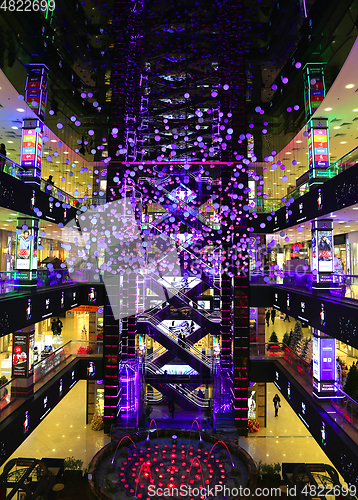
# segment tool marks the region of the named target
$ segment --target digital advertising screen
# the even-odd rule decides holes
[[[29,341],[29,335],[25,332],[15,332],[13,335],[13,344],[12,367],[12,378],[26,378],[28,375],[28,363]]]
[[[33,235],[31,234],[31,230],[28,229],[20,231],[17,235],[16,244],[16,270],[31,270],[31,256],[32,244]]]
[[[319,339],[321,344],[320,347],[320,381],[336,381],[336,340],[333,338],[328,338],[324,337]]]
[[[317,230],[318,264],[319,265],[318,272],[333,272],[333,259],[334,255],[333,246],[333,234],[332,230],[326,230],[321,229]]]

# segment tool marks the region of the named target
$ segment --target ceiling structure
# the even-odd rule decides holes
[[[334,1],[312,0],[306,2],[307,18],[302,3],[265,0],[246,0],[242,2],[244,14],[240,20],[240,32],[245,34],[244,44],[246,67],[246,103],[247,125],[252,123],[255,127],[235,131],[243,134],[252,133],[255,141],[255,154],[260,161],[271,144],[288,145],[274,158],[286,161],[289,178],[287,184],[281,181],[278,170],[264,173],[265,191],[274,199],[286,194],[288,184],[294,185],[307,166],[306,139],[302,138],[304,118],[302,70],[295,70],[293,63],[298,60],[305,62],[320,60],[327,63],[327,83],[330,88],[357,34],[356,20],[358,13],[358,2],[351,0],[342,5]],[[56,185],[73,194],[77,190],[83,194],[92,180],[90,173],[71,176],[63,148],[56,148],[57,137],[67,145],[70,162],[89,169],[91,164],[74,152],[81,140],[90,139],[94,148],[101,146],[106,155],[112,90],[111,79],[113,52],[113,16],[115,1],[101,2],[97,0],[73,1],[61,0],[54,16],[43,25],[37,21],[31,25],[14,13],[5,18],[0,14],[0,24],[8,19],[7,29],[13,32],[31,31],[29,42],[18,40],[14,62],[3,69],[19,94],[23,88],[26,74],[25,65],[35,53],[38,60],[50,58],[49,89],[46,124],[57,133],[45,145],[44,156],[60,155],[51,163],[44,161],[43,177],[54,174]],[[185,2],[176,1],[171,4],[151,1],[144,2],[148,15],[145,25],[145,54],[141,62],[142,68],[147,68],[150,130],[144,142],[145,159],[178,160],[217,159],[218,151],[213,139],[213,111],[216,105],[215,91],[220,83],[218,75],[222,61],[218,40],[222,34],[217,24],[218,2],[204,0],[187,9]],[[332,160],[339,157],[354,147],[355,131],[353,92],[357,87],[348,91],[336,80],[318,111],[321,115],[323,106],[333,111],[323,113],[330,119]],[[19,129],[12,129],[23,117],[18,112],[14,90],[6,89],[6,95],[14,95],[0,112],[0,126],[4,132],[10,158],[19,160]],[[300,104],[299,112],[288,115],[285,108],[293,100]],[[357,73],[353,56],[350,61],[352,75]],[[284,76],[290,77],[287,86],[281,83]],[[71,116],[78,118],[80,125],[74,126]],[[265,111],[262,115],[254,110],[258,105]],[[267,120],[267,135],[262,135],[262,129]],[[85,151],[86,160],[97,158]],[[90,128],[96,132],[92,138],[87,135]],[[233,144],[233,151],[243,145]],[[64,125],[62,129],[56,129],[59,122]],[[277,90],[273,90],[272,84],[278,84]],[[292,159],[297,160],[297,166],[292,165]]]
[[[94,169],[103,169],[105,165],[103,162],[89,162],[65,144],[49,127],[45,124],[44,135],[48,140],[44,142],[43,155],[42,178],[47,179],[51,174],[56,186],[75,197],[79,198],[85,194],[92,196],[93,173]],[[8,158],[18,164],[20,163],[21,134],[22,120],[26,118],[37,118],[36,114],[24,101],[19,99],[19,94],[0,69],[0,141],[5,144]],[[77,149],[82,145],[77,144]],[[47,161],[49,156],[52,161]]]
[[[327,118],[329,123],[330,160],[331,164],[358,146],[358,68],[357,64],[358,52],[358,38],[357,38],[340,72],[328,92],[325,98],[312,117]],[[296,180],[308,170],[308,150],[306,133],[306,127],[303,127],[298,133],[274,158],[274,162],[281,161],[286,167],[285,172],[278,168],[274,170],[270,167],[271,163],[267,165],[268,171],[264,174],[266,193],[270,190],[273,198],[280,198],[286,195],[288,185],[296,186]],[[287,182],[282,182],[282,177],[286,172],[289,178]],[[293,159],[297,162],[296,166],[292,164]]]

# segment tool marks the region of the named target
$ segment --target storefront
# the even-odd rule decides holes
[[[334,272],[341,274],[347,274],[346,257],[346,234],[340,235],[334,235],[334,258],[335,256],[334,265]]]

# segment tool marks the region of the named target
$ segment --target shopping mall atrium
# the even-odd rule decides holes
[[[358,0],[0,0],[0,396],[0,499],[207,498],[206,486],[232,488],[219,498],[258,496],[256,485],[278,485],[283,497],[355,497],[358,480],[358,153]],[[185,496],[177,488],[189,485],[195,488]]]

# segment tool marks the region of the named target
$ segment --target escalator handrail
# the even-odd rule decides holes
[[[192,215],[203,224],[212,229],[213,227],[210,220],[207,219],[201,215],[197,213],[194,212],[197,210],[195,210],[183,200],[178,199],[169,191],[163,187],[161,186],[162,187],[158,190],[161,192],[165,192],[163,193],[172,200],[170,201],[176,201],[176,202],[185,206],[190,214]],[[145,181],[152,185],[154,185],[157,189],[158,187],[153,179],[147,178],[142,178],[144,177],[138,179],[144,181]],[[173,198],[175,199],[173,200],[171,199]]]
[[[155,327],[161,331],[169,340],[173,341],[173,336],[178,344],[178,336],[172,333],[169,328],[168,328],[158,320],[148,315],[141,315],[141,318],[146,318],[148,323]],[[186,339],[185,340],[185,346],[189,346],[189,350],[194,356],[199,361],[204,363],[207,367],[211,369],[212,364],[211,359],[205,355],[196,348],[193,343]],[[169,334],[165,332],[162,332],[159,327],[159,326],[165,330],[168,330]]]
[[[187,306],[191,307],[189,303],[190,302],[191,302],[195,303],[192,299],[188,298],[181,290],[172,285],[168,282],[168,283],[172,289],[176,290],[177,293],[175,294],[174,295],[184,302]],[[207,312],[203,307],[196,303],[198,309],[195,309],[198,313],[206,319],[212,322],[211,318],[209,317],[213,315],[212,314]],[[153,272],[152,271],[150,277],[154,279],[158,282],[159,279],[166,281],[165,277],[161,277],[157,275]]]

